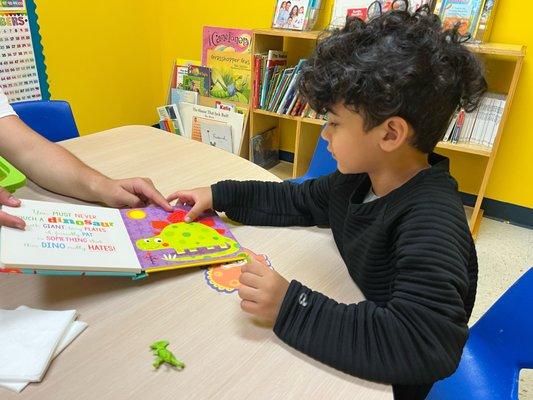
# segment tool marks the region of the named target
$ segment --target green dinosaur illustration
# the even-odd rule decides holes
[[[159,234],[152,237],[143,238],[136,241],[136,246],[143,251],[149,251],[165,249],[174,249],[177,254],[165,256],[164,259],[168,261],[176,260],[183,261],[191,261],[214,258],[234,253],[239,250],[239,246],[236,241],[222,235],[211,227],[199,222],[180,222],[167,224]],[[209,253],[196,254],[202,249],[207,249]]]
[[[156,359],[153,364],[153,365],[157,370],[162,363],[167,363],[182,370],[185,366],[185,364],[174,356],[171,351],[167,350],[166,348],[169,344],[169,342],[165,340],[160,340],[162,341],[157,341],[151,344],[150,347],[156,357]]]

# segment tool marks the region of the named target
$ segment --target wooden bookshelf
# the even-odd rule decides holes
[[[512,104],[525,56],[526,52],[526,46],[521,45],[494,43],[484,43],[480,44],[467,44],[468,48],[483,58],[485,62],[490,62],[491,59],[497,59],[501,60],[506,64],[510,71],[511,77],[508,84],[501,91],[506,94],[506,102],[497,132],[492,147],[470,144],[442,142],[438,143],[437,150],[442,149],[454,151],[461,153],[477,155],[479,163],[486,163],[484,169],[483,176],[477,194],[476,201],[469,219],[469,225],[474,238],[476,238],[483,215],[482,203],[502,137],[505,126]],[[497,87],[496,81],[499,77],[487,75],[489,87],[493,86]]]
[[[285,37],[289,37],[301,39],[305,39],[316,40],[320,35],[324,31],[292,31],[280,29],[276,29],[272,28],[273,29],[258,29],[254,30],[254,34],[272,36]]]
[[[295,138],[292,146],[294,150],[294,159],[291,177],[296,177],[304,174],[307,169],[316,145],[317,140],[321,130],[326,121],[319,119],[296,117],[258,109],[254,109],[250,114],[250,135],[253,136],[263,132],[277,125],[280,136],[291,136]],[[308,31],[304,32],[275,29],[255,29],[254,33],[252,55],[270,50],[283,50],[288,52],[288,63],[297,62],[298,57],[308,56],[314,49],[322,31]],[[297,48],[301,52],[291,52],[290,46]],[[285,170],[289,167],[285,165]]]
[[[483,43],[479,44],[467,44],[468,48],[483,59],[498,58],[510,64],[512,76],[504,91],[507,96],[504,111],[492,147],[465,143],[438,142],[436,150],[452,151],[460,154],[476,156],[480,162],[486,163],[475,203],[469,218],[469,224],[472,234],[476,237],[483,214],[481,206],[502,135],[512,103],[526,51],[526,47],[522,45],[494,43]],[[278,126],[279,135],[289,134],[294,136],[294,162],[292,168],[292,177],[303,175],[307,169],[316,145],[322,126],[327,122],[320,119],[312,119],[279,114],[259,109],[252,109],[250,115],[250,135],[253,136],[261,133],[274,126]],[[322,32],[318,31],[301,32],[276,29],[256,29],[254,33],[252,54],[266,52],[271,49],[288,51],[288,43],[298,41],[302,47],[311,42],[315,45]],[[291,65],[291,54],[288,53],[289,65]],[[297,60],[294,56],[292,61]]]
[[[471,44],[467,43],[466,46],[473,52],[481,54],[489,54],[502,56],[517,57],[524,57],[526,52],[526,46],[520,45],[509,44],[493,43],[487,43]]]
[[[255,108],[254,113],[263,115],[270,116],[277,118],[285,119],[302,122],[303,123],[307,123],[319,125],[321,126],[325,124],[327,121],[320,119],[306,118],[297,116],[293,116],[284,114],[280,114],[260,109],[256,109]]]
[[[477,155],[485,157],[490,157],[492,150],[490,147],[481,145],[466,143],[459,143],[455,144],[448,142],[442,142],[442,141],[437,144],[437,149],[443,149],[455,151]]]

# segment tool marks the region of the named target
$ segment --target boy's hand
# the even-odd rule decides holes
[[[239,297],[242,299],[241,304],[241,308],[246,312],[254,315],[266,321],[273,323],[276,321],[282,303],[289,286],[289,282],[278,273],[250,257],[247,264],[242,266],[239,280],[241,285],[238,290]]]
[[[213,205],[212,191],[210,187],[201,187],[196,189],[175,192],[166,198],[168,202],[178,199],[180,203],[185,203],[191,206],[193,206],[189,212],[185,217],[185,221],[188,222],[194,221],[203,211],[212,209]]]
[[[116,207],[143,207],[152,204],[158,205],[167,211],[172,211],[172,208],[167,200],[163,196],[154,186],[151,180],[147,178],[135,178],[114,180],[107,178],[97,186],[99,200],[109,206]]]
[[[0,226],[13,227],[11,228],[25,229],[26,224],[24,220],[18,217],[9,214],[2,211],[0,211]],[[4,205],[12,207],[17,207],[21,204],[20,200],[14,197],[5,189],[0,187],[0,205]]]

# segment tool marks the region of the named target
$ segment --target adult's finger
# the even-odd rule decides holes
[[[0,225],[8,227],[21,229],[25,229],[26,224],[24,220],[20,218],[6,213],[2,211],[0,211]]]

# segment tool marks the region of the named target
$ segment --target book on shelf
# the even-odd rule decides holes
[[[186,75],[188,75],[189,67],[191,65],[200,65],[199,61],[180,58],[177,58],[173,67],[174,71],[173,72],[174,78],[172,82],[171,87],[176,88],[183,89],[183,80]]]
[[[306,102],[299,94],[297,88],[301,69],[307,61],[307,59],[300,59],[296,65],[290,68],[286,64],[286,54],[281,51],[281,62],[270,62],[269,60],[280,55],[271,50],[267,53],[255,54],[255,78],[254,87],[260,94],[254,97],[254,108],[260,109],[282,115],[298,116],[319,119],[326,119],[325,115],[318,114],[306,106]],[[261,62],[264,66],[262,73],[257,73],[257,69]]]
[[[453,27],[455,23],[459,23],[460,27],[459,32],[463,35],[470,35],[470,41],[478,43],[488,41],[491,30],[497,3],[497,0],[436,0],[433,12],[439,16],[445,29]],[[345,25],[347,17],[356,17],[366,21],[374,15],[388,11],[393,7],[394,0],[384,0],[377,2],[370,0],[335,0],[333,6],[329,29],[341,28]],[[427,5],[431,6],[433,1],[427,0],[413,0],[408,3],[409,11],[413,13],[422,6]]]
[[[498,0],[485,0],[479,21],[477,29],[473,37],[473,41],[477,43],[485,42],[489,41],[491,31]]]
[[[294,67],[289,67],[291,68],[286,68],[282,71],[281,71],[279,76],[279,80],[276,84],[273,89],[271,100],[267,106],[268,111],[274,112],[281,99],[281,97],[286,89],[289,81],[290,80],[295,69]]]
[[[178,104],[181,102],[187,102],[193,104],[198,104],[198,96],[199,96],[198,92],[192,91],[176,88],[171,88],[170,95],[170,99],[172,104]]]
[[[252,57],[251,52],[253,31],[246,29],[227,28],[208,26],[203,26],[202,55],[202,64],[210,68],[212,83],[209,95],[213,97],[234,101],[247,104],[250,100],[251,86],[251,67]]]
[[[483,97],[478,108],[471,113],[467,113],[462,109],[455,113],[451,120],[446,132],[442,140],[445,142],[470,144],[474,144],[491,148],[494,143],[505,107],[506,101],[506,95],[494,93],[486,93]]]
[[[230,51],[219,51],[209,49],[207,52],[207,58],[206,65],[210,68],[211,72],[212,85],[209,96],[217,98],[248,104],[250,99],[251,87],[251,54],[243,52],[239,53]]]
[[[277,135],[277,128],[271,128],[271,129],[251,137],[250,140],[250,161],[266,169],[272,168],[274,166],[279,163],[279,135]]]
[[[208,65],[208,50],[227,52],[230,53],[243,53],[251,55],[253,30],[244,29],[229,28],[209,26],[203,26],[202,57],[202,65]]]
[[[200,127],[202,142],[218,148],[222,149],[231,153],[233,152],[233,142],[232,137],[231,128],[228,124],[220,123],[215,123],[211,121],[204,120],[200,122]]]
[[[289,104],[291,104],[294,96],[295,97],[299,76],[301,69],[307,61],[307,59],[300,59],[298,63],[294,69],[293,73],[291,74],[289,82],[277,109],[276,108],[276,113],[281,114],[286,114],[288,111]]]
[[[2,210],[25,220],[27,225],[24,231],[2,226],[0,230],[0,259],[2,272],[57,275],[91,275],[143,277],[154,272],[230,262],[245,258],[240,245],[228,228],[215,212],[204,213],[192,223],[184,223],[184,217],[191,207],[184,205],[175,206],[171,213],[157,207],[122,209],[28,200],[23,200],[20,207],[2,206]]]
[[[178,108],[176,104],[171,104],[163,106],[157,108],[159,119],[159,125],[161,129],[169,132],[181,135],[185,134],[184,133],[184,129],[181,117]]]
[[[365,21],[377,14],[387,12],[393,7],[394,1],[392,0],[381,0],[377,2],[373,0],[335,0],[333,6],[329,29],[341,28],[345,25],[347,17],[356,17],[364,21]],[[409,10],[412,13],[422,6],[427,4],[431,4],[431,0],[414,0],[408,2]]]
[[[248,114],[243,114],[236,111],[228,111],[211,107],[182,102],[178,106],[183,121],[184,131],[184,136],[190,139],[202,141],[201,123],[206,122],[226,124],[231,127],[232,147],[232,153],[239,155],[240,153],[241,142],[244,134],[245,122]]]
[[[442,23],[444,29],[451,29],[458,23],[460,24],[459,33],[463,35],[468,35],[472,38],[476,37],[476,32],[478,28],[485,0],[442,0],[440,11],[440,16]]]
[[[207,67],[203,66],[195,65],[189,65],[187,74],[183,78],[182,89],[191,91],[196,92],[200,95],[205,96],[209,96],[211,88],[211,69]]]
[[[269,87],[270,82],[275,69],[280,66],[284,67],[287,63],[287,53],[283,51],[273,50],[269,50],[266,57],[265,64],[261,86],[260,108],[264,108]]]

